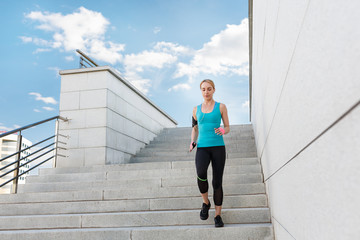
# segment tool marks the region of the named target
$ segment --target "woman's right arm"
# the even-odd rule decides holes
[[[193,142],[197,143],[196,142],[198,137],[198,126],[196,123],[196,125],[192,127],[191,140],[190,146],[189,148],[189,152],[190,152],[194,149]],[[196,116],[196,112],[197,108],[195,107],[194,106],[193,113],[193,119],[194,117],[195,121],[197,121]]]

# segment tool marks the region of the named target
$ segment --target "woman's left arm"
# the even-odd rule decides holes
[[[224,134],[226,134],[230,132],[230,128],[229,123],[228,114],[227,110],[226,105],[221,103],[220,106],[220,111],[221,113],[224,126],[224,130],[225,130]]]

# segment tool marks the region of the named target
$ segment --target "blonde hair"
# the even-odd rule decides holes
[[[205,82],[209,83],[215,90],[215,85],[213,81],[209,79],[206,79],[204,80],[200,83],[200,88],[201,90],[201,85]]]

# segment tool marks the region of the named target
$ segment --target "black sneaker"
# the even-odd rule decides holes
[[[224,224],[220,215],[217,215],[214,219],[215,223],[215,227],[223,227],[224,225]]]
[[[200,212],[200,219],[203,220],[207,220],[209,216],[209,214],[208,213],[211,206],[210,201],[208,205],[207,205],[204,203],[203,202],[202,209]]]

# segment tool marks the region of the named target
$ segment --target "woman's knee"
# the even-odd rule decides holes
[[[212,182],[212,185],[214,190],[219,189],[222,187],[222,179],[216,179],[214,178]]]
[[[207,179],[202,179],[198,177],[197,180],[199,189],[201,193],[205,193],[208,192],[208,183]]]

